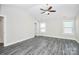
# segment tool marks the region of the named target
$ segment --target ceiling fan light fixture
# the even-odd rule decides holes
[[[48,4],[45,4],[49,7],[46,9],[40,8],[40,10],[44,12],[40,13],[43,14],[47,12],[47,16],[48,15],[52,12],[56,12],[56,10],[53,10],[53,6],[52,5],[48,6]]]

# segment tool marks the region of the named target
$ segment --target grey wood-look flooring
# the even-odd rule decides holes
[[[79,45],[76,41],[72,40],[62,39],[58,38],[54,38],[48,37],[39,36],[39,37],[32,38],[28,40],[22,42],[9,46],[5,47],[1,47],[0,50],[0,55],[78,55],[79,53]]]

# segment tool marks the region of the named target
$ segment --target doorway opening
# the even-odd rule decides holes
[[[0,47],[3,47],[4,45],[4,17],[2,16],[0,16]]]
[[[37,23],[35,21],[34,25],[35,29],[34,28],[35,33],[35,37],[37,37]]]

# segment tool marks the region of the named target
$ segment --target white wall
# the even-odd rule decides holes
[[[76,17],[76,39],[79,43],[79,13]]]
[[[0,5],[0,14],[1,12],[1,3]]]
[[[4,45],[7,46],[21,41],[26,40],[29,38],[35,37],[34,36],[34,21],[32,17],[27,13],[27,11],[17,6],[9,5],[2,5],[1,14],[2,15],[6,16],[6,39],[4,41]]]
[[[71,35],[65,34],[63,32],[64,27],[63,29],[64,26],[63,25],[64,20],[71,20],[69,19],[73,20],[74,19],[70,17],[67,19],[63,18],[65,17],[62,17],[58,16],[60,17],[56,16],[51,16],[53,17],[49,16],[47,19],[47,17],[40,22],[45,22],[46,24],[46,32],[45,33],[41,33],[40,31],[40,35],[52,37],[62,38],[69,39],[74,39],[75,37],[75,35]],[[74,31],[74,33],[75,33],[75,32]]]

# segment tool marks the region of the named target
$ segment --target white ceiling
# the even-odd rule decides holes
[[[56,8],[56,13],[52,13],[52,15],[55,14],[62,14],[65,15],[63,14],[68,15],[72,15],[73,16],[78,13],[79,8],[79,4],[51,4],[54,8],[55,10]],[[47,5],[43,4],[7,4],[8,7],[8,5],[11,6],[17,6],[24,9],[30,13],[34,15],[42,15],[40,13],[43,11],[40,11],[40,8],[43,8]],[[6,5],[6,4],[5,3],[5,5]]]
[[[51,13],[51,15],[50,16],[54,16],[57,17],[57,16],[60,16],[61,17],[63,16],[64,17],[65,16],[65,17],[75,17],[78,13],[79,12],[79,5],[78,4],[55,4],[51,6],[54,6],[54,9],[56,9],[56,12],[55,13]],[[42,19],[42,18],[48,17],[47,15],[44,14],[41,14],[42,11],[40,10],[40,8],[44,8],[45,6],[44,4],[32,4],[32,5],[27,5],[27,7],[25,8],[26,11],[28,9],[28,11],[32,16],[39,19]],[[31,6],[29,7],[29,6]],[[28,7],[28,8],[27,8]],[[31,7],[31,8],[30,8]]]
[[[66,16],[74,16],[78,13],[79,7],[79,5],[75,4],[77,5],[71,4],[55,4],[57,5],[53,5],[56,10],[56,13],[52,13],[52,16],[54,14]],[[34,15],[37,16],[38,15],[42,15],[40,13],[43,11],[40,11],[40,8],[44,8],[43,7],[42,3],[41,5],[37,5],[31,8],[30,8],[29,12]]]
[[[50,4],[55,7],[53,8],[57,10],[56,11],[55,13],[51,13],[50,17],[51,16],[62,16],[71,17],[75,17],[79,12],[79,4]],[[26,11],[31,15],[36,18],[40,18],[48,16],[40,13],[43,12],[39,9],[42,8],[43,8],[47,5],[43,4],[9,4],[11,5],[7,4],[10,6],[19,6],[17,7],[22,8]]]

